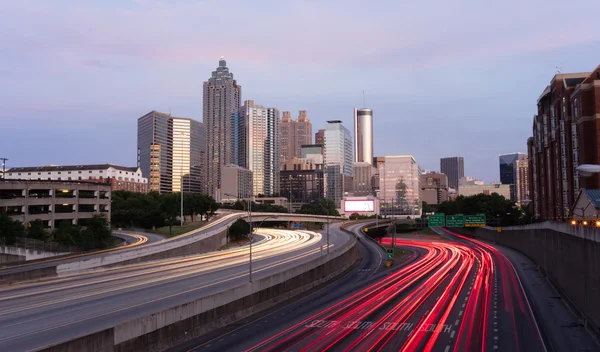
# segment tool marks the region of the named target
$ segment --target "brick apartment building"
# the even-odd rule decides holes
[[[571,208],[580,188],[600,188],[600,175],[587,178],[579,177],[576,167],[582,164],[600,164],[600,89],[600,65],[594,71],[582,73],[559,73],[554,76],[537,101],[538,112],[533,118],[533,136],[527,140],[529,163],[529,184],[532,209],[537,219],[568,219],[571,215]]]

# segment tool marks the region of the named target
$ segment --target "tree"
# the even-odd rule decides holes
[[[68,222],[61,222],[58,228],[55,228],[52,234],[53,241],[59,243],[67,245],[76,245],[79,241],[81,234],[81,229],[78,225],[74,225]]]
[[[4,242],[8,245],[12,245],[16,243],[17,239],[25,235],[25,229],[22,223],[18,221],[14,220],[9,216],[3,213],[0,213],[0,233],[4,239]]]
[[[170,194],[165,194],[161,199],[160,208],[162,216],[165,220],[165,222],[169,227],[169,231],[171,237],[172,235],[172,226],[177,223],[177,218],[179,214],[180,210],[180,193],[172,193]]]
[[[230,238],[236,241],[243,239],[244,237],[250,233],[250,227],[249,223],[242,219],[238,219],[230,226],[229,230],[229,234]]]
[[[49,240],[49,234],[45,229],[43,225],[42,221],[39,220],[29,221],[27,232],[27,237],[30,238],[46,242]]]
[[[84,250],[97,249],[101,249],[109,247],[113,241],[112,234],[108,220],[105,214],[101,213],[99,214],[94,214],[86,223],[86,227],[80,232],[80,236],[77,245]]]
[[[298,213],[305,214],[320,215],[339,216],[339,213],[336,208],[334,201],[329,199],[319,199],[316,203],[312,204],[303,204],[301,208],[296,212]]]
[[[444,213],[449,215],[456,214],[468,214],[472,215],[481,213],[486,215],[488,224],[498,226],[507,226],[519,224],[522,220],[522,213],[516,205],[511,201],[496,193],[488,194],[479,194],[467,197],[462,196],[458,196],[455,200],[442,202],[438,207],[438,212]]]

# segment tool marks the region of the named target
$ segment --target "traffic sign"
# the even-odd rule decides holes
[[[428,223],[430,227],[444,227],[445,225],[445,214],[443,213],[437,213],[428,217]]]
[[[392,263],[391,261],[386,261],[386,267],[391,267]]]
[[[486,218],[485,214],[478,214],[476,215],[466,215],[465,218],[464,226],[467,227],[481,227],[486,226]]]
[[[446,218],[446,227],[464,227],[465,221],[465,216],[462,214],[458,214],[454,215],[447,215]]]
[[[299,224],[293,224],[294,229],[302,229],[302,223],[297,223]]]
[[[386,255],[387,259],[392,259],[394,258],[394,254],[393,249],[387,249],[386,251],[387,257]]]

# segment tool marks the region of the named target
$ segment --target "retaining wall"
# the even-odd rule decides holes
[[[14,254],[0,253],[0,264],[7,263],[20,262],[25,260],[25,256],[21,255]]]
[[[43,250],[32,249],[30,248],[26,248],[7,246],[0,246],[0,252],[6,254],[21,256],[24,257],[20,260],[25,260],[27,261],[46,258],[51,257],[70,254],[69,252],[47,252]]]
[[[317,286],[341,274],[355,265],[360,254],[356,246],[356,240],[353,238],[328,256],[322,256],[288,270],[206,297],[153,314],[121,324],[101,332],[78,338],[44,350],[53,352],[66,351],[104,351],[108,352],[153,351],[162,351],[190,341],[215,329],[219,328],[268,308],[293,296]]]
[[[483,228],[459,230],[452,228],[450,230],[512,248],[524,254],[534,261],[542,272],[548,276],[566,298],[583,314],[587,321],[598,331],[600,324],[600,242],[595,240],[599,238],[595,228],[571,229],[576,232],[572,234],[555,231],[540,225],[534,226],[503,228],[501,233],[494,228]]]

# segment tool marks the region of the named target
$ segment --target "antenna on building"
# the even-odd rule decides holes
[[[169,108],[169,115],[172,116],[171,113],[171,108]]]
[[[556,66],[556,74],[560,74],[562,70],[562,66]]]
[[[365,92],[363,89],[362,93],[363,99],[363,108],[365,108]]]

